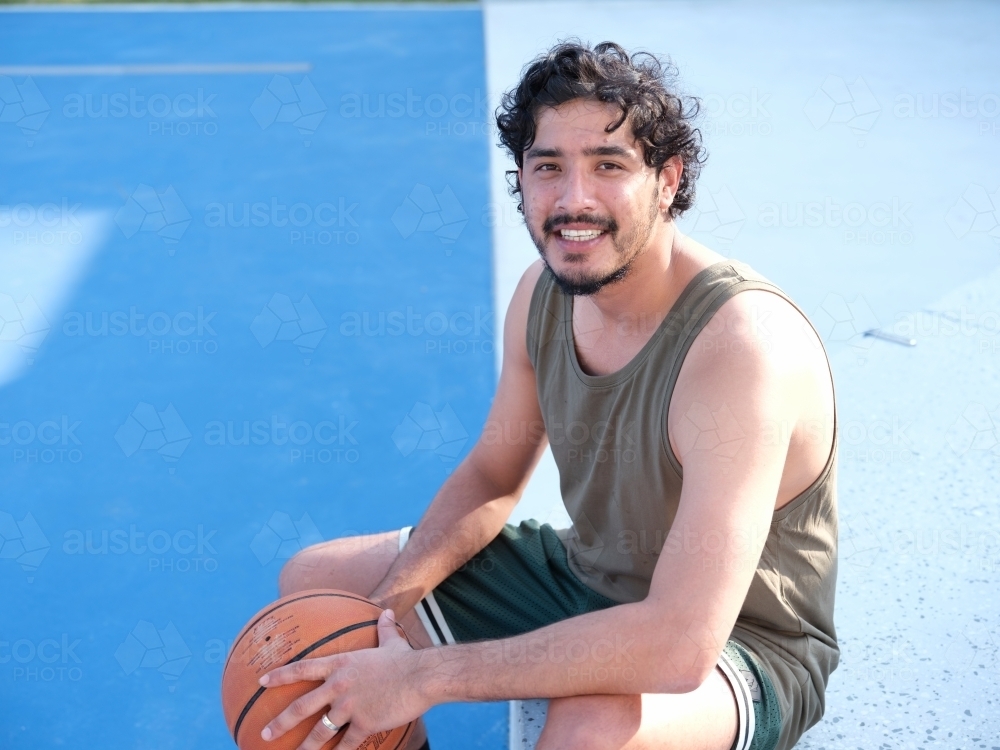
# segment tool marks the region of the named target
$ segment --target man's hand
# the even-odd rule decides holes
[[[356,750],[371,734],[405,725],[421,716],[432,706],[416,681],[418,654],[397,631],[394,614],[391,610],[384,610],[377,621],[379,647],[312,659],[306,659],[274,670],[261,677],[260,684],[269,688],[301,681],[324,681],[321,686],[295,700],[261,732],[264,740],[276,739],[318,711],[326,709],[329,720],[339,727],[348,726],[338,745],[338,750]],[[320,720],[298,750],[317,750],[335,734]]]

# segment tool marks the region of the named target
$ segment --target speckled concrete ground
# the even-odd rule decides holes
[[[997,334],[1000,305],[1000,272],[963,286],[919,312],[898,318],[894,329],[918,340],[913,349],[864,338],[831,350],[837,380],[841,435],[840,471],[841,553],[836,619],[843,660],[831,679],[826,718],[801,741],[804,748],[998,748],[1000,742],[1000,599],[997,595],[1000,565],[1000,338]]]
[[[828,343],[837,384],[840,427],[840,565],[836,621],[842,649],[841,665],[831,678],[825,719],[805,735],[797,746],[814,750],[934,747],[959,750],[1000,747],[1000,602],[996,591],[1000,576],[1000,341],[1000,271],[962,287],[920,311],[901,316],[887,329],[918,341],[910,348],[858,335]],[[512,750],[534,747],[545,716],[545,702],[532,700],[511,713]]]

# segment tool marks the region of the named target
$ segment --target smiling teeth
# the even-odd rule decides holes
[[[560,232],[561,236],[565,239],[576,241],[584,241],[596,238],[602,234],[603,230],[581,230],[565,229]]]

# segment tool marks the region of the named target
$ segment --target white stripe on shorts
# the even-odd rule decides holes
[[[755,718],[752,695],[749,686],[743,677],[737,665],[733,663],[729,656],[723,651],[720,655],[718,665],[729,681],[735,695],[738,713],[738,721],[737,738],[732,750],[748,750],[754,737],[755,729]]]
[[[454,645],[456,641],[444,617],[432,590],[416,605],[415,609],[420,620],[424,626],[434,646],[446,645]],[[399,530],[399,552],[403,549],[408,540],[413,527],[407,526]],[[441,635],[444,639],[443,645]]]

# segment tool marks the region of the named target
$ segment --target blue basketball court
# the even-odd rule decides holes
[[[376,10],[8,13],[0,24],[3,64],[24,67],[3,72],[4,111],[0,112],[3,362],[0,420],[4,605],[0,611],[4,748],[38,748],[83,743],[99,747],[222,748],[230,745],[218,700],[222,663],[230,641],[252,613],[276,596],[277,571],[297,549],[320,540],[413,524],[482,426],[494,386],[492,274],[489,230],[479,218],[489,201],[482,19],[479,10],[459,7],[433,11]],[[505,705],[441,706],[428,719],[435,746],[499,748],[507,743]]]

